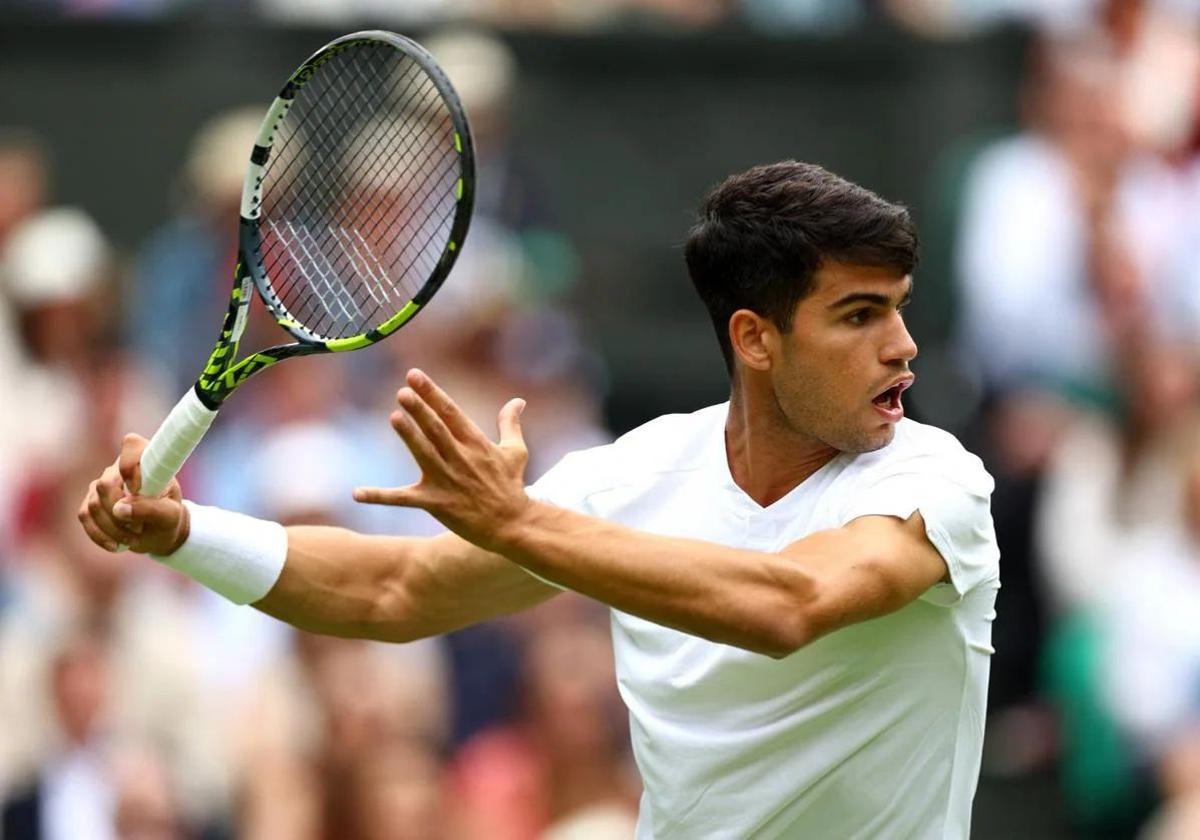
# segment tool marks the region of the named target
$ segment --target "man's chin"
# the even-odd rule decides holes
[[[895,434],[895,426],[891,423],[865,431],[853,440],[847,440],[836,448],[845,453],[855,455],[864,454],[882,449],[893,441]]]

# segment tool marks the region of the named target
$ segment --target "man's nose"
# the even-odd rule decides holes
[[[899,362],[908,363],[918,355],[918,348],[915,342],[899,314],[896,312],[897,328],[892,334],[883,348],[882,361],[888,364]]]

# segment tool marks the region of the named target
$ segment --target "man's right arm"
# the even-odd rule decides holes
[[[363,535],[341,528],[296,526],[286,530],[286,560],[277,568],[284,551],[281,543],[272,571],[256,593],[267,593],[251,601],[255,608],[304,630],[331,635],[405,641],[442,633],[539,604],[560,592],[500,556],[477,547],[452,533],[426,538]],[[112,551],[121,543],[139,552],[166,555],[166,564],[187,541],[206,536],[192,533],[193,524],[175,480],[159,498],[127,496],[126,489],[140,486],[140,457],[147,441],[131,434],[124,441],[120,457],[91,485],[79,511],[79,519],[93,543]],[[246,558],[238,557],[238,539],[224,539],[218,561],[221,576],[239,575],[239,564],[252,565],[256,559],[248,548]],[[210,569],[190,569],[185,572],[203,581]],[[274,528],[259,521],[246,519],[255,529]],[[237,532],[238,523],[216,532]],[[217,516],[241,518],[219,511]]]
[[[280,576],[267,595],[253,604],[255,608],[304,630],[330,635],[404,641],[435,635],[537,605],[561,591],[542,582],[507,560],[470,544],[450,532],[431,538],[368,536],[337,528],[297,526],[289,528],[287,559]]]

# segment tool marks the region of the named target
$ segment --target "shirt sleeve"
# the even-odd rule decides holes
[[[909,465],[905,471],[890,473],[872,480],[856,493],[841,518],[842,525],[866,515],[886,515],[906,519],[918,511],[922,514],[928,538],[941,555],[948,569],[950,582],[937,584],[921,596],[922,600],[944,606],[952,606],[977,587],[999,581],[999,554],[990,508],[990,499],[994,482],[974,456],[970,456],[970,462],[957,464],[953,472],[938,459],[926,459],[929,465]]]
[[[587,472],[582,464],[584,452],[573,452],[567,454],[532,484],[526,487],[526,493],[530,498],[552,504],[556,506],[582,512],[583,501],[588,491]]]

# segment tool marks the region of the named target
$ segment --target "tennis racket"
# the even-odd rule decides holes
[[[389,32],[362,31],[339,38],[322,47],[292,74],[266,113],[250,157],[241,199],[238,255],[230,304],[215,346],[199,378],[168,415],[141,455],[141,494],[160,495],[206,433],[223,402],[252,375],[289,357],[364,349],[397,331],[425,306],[444,281],[462,247],[470,219],[475,185],[474,154],[466,116],[451,84],[430,55],[414,41]],[[262,350],[234,362],[254,288],[279,325],[296,341]]]

